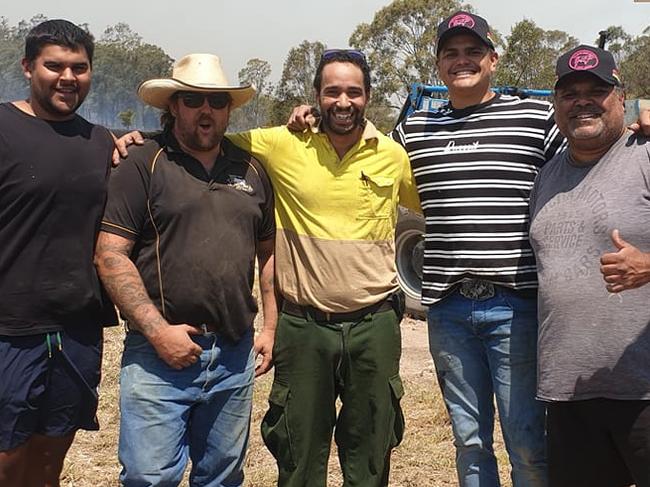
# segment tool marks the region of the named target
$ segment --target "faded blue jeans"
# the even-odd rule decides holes
[[[189,458],[192,462],[190,486],[239,487],[243,482],[243,463],[249,436],[254,370],[253,336],[252,330],[236,344],[212,333],[191,337],[204,349],[199,362],[181,370],[175,370],[162,361],[144,336],[131,332],[126,336],[120,380],[120,405],[121,413],[119,447],[119,460],[123,467],[119,478],[126,487],[164,486],[179,486]]]
[[[495,487],[500,485],[496,458],[493,451],[494,409],[495,397],[502,430],[512,469],[512,482],[514,487],[548,487],[544,428],[545,418],[544,404],[536,400],[536,348],[537,338],[536,299],[523,297],[516,292],[496,285],[496,293],[494,297],[479,301],[466,298],[457,291],[430,307],[428,315],[429,343],[443,397],[450,416],[455,441],[457,470],[460,487]]]

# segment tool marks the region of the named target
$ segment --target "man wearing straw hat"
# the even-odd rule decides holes
[[[163,110],[164,132],[131,151],[130,157],[112,173],[108,200],[96,252],[96,263],[101,278],[128,325],[121,371],[121,418],[119,457],[122,465],[121,480],[125,486],[179,485],[189,457],[192,462],[190,485],[241,486],[243,481],[243,463],[249,432],[253,377],[269,370],[277,313],[273,287],[274,203],[270,182],[260,164],[248,154],[223,138],[232,109],[247,102],[255,91],[249,86],[231,86],[225,77],[219,58],[209,54],[192,54],[179,59],[170,78],[145,81],[137,91],[143,102]],[[253,320],[258,309],[252,291],[256,255],[259,263],[260,289],[264,313],[264,326],[257,338],[253,339]],[[262,362],[255,368],[255,354],[262,355]]]
[[[303,132],[292,132],[283,126],[227,135],[235,144],[252,152],[266,167],[277,194],[277,277],[279,292],[284,299],[273,351],[275,376],[262,429],[264,441],[278,462],[279,487],[325,486],[333,428],[345,484],[368,487],[388,485],[391,450],[401,442],[404,425],[400,404],[403,389],[399,373],[401,348],[399,324],[403,313],[403,298],[398,289],[394,251],[394,233],[398,203],[419,211],[419,203],[408,158],[400,146],[382,134],[364,116],[370,92],[370,70],[362,51],[331,48],[323,53],[313,83],[323,118],[319,127]],[[127,142],[141,143],[138,133],[130,133],[120,139],[122,153]],[[343,404],[337,416],[336,399],[340,398]]]

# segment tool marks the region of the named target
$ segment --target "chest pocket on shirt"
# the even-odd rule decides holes
[[[390,217],[392,209],[392,198],[394,179],[392,178],[377,176],[370,176],[364,174],[360,180],[360,205],[358,214],[360,219],[381,219]]]

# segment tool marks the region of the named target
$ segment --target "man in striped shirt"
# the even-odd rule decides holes
[[[409,153],[426,221],[422,303],[429,306],[428,318],[430,347],[443,394],[451,419],[457,451],[457,470],[461,487],[500,485],[493,443],[495,396],[511,466],[514,487],[547,486],[543,406],[535,400],[536,376],[536,267],[527,234],[529,193],[539,168],[564,147],[563,138],[554,124],[552,106],[547,102],[494,94],[489,85],[498,60],[486,20],[469,12],[459,12],[444,20],[438,28],[437,65],[440,79],[448,86],[449,102],[436,112],[416,112],[398,126],[392,135]]]

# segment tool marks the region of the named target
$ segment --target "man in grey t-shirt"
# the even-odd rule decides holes
[[[560,57],[557,64],[558,80],[555,87],[555,116],[557,125],[568,141],[568,150],[550,161],[540,172],[531,195],[531,218],[530,239],[537,259],[539,278],[538,398],[548,402],[547,435],[550,484],[554,487],[608,487],[629,485],[650,486],[650,286],[646,285],[650,280],[650,145],[645,138],[635,135],[624,127],[624,95],[613,57],[609,52],[589,46],[579,46]]]

